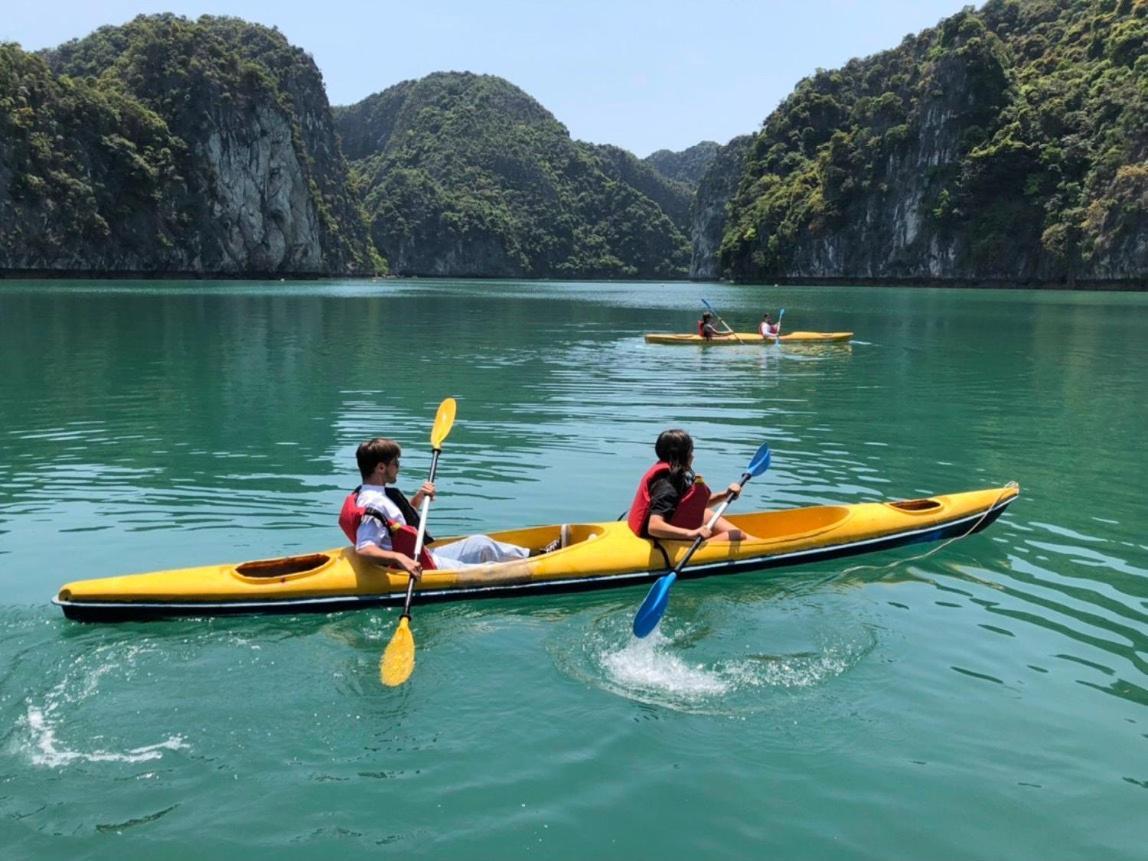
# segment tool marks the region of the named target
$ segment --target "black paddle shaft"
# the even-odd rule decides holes
[[[410,575],[408,582],[402,614],[400,618],[410,618],[410,608],[413,596],[415,577]],[[432,450],[432,460],[429,472],[428,481],[433,483],[437,470],[437,465],[441,451],[442,450],[437,448]],[[426,513],[425,510],[420,518],[421,524],[425,528]],[[414,561],[418,563],[417,555]],[[422,548],[416,548],[418,551]]]

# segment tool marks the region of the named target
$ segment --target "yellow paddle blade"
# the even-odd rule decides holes
[[[410,629],[408,617],[403,616],[395,633],[385,650],[380,663],[380,679],[385,686],[397,686],[403,684],[410,676],[414,668],[415,648],[413,635]]]
[[[436,414],[430,437],[432,449],[440,449],[443,441],[449,433],[453,424],[456,413],[456,404],[455,399],[448,397],[441,402]]]

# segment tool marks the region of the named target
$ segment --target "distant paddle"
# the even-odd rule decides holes
[[[380,679],[385,686],[396,686],[403,684],[413,672],[415,656],[415,644],[409,623],[415,578],[410,576],[408,583],[403,610],[399,624],[380,661]],[[453,424],[456,412],[456,401],[448,397],[442,401],[437,411],[431,433],[432,458],[428,481],[434,482],[442,444]],[[424,496],[421,506],[414,556],[417,562],[423,548],[429,510],[430,498]]]
[[[653,585],[636,613],[633,624],[633,633],[640,638],[645,637],[657,626],[668,606],[669,592],[677,577],[704,540],[699,536],[679,563],[667,574],[659,578]],[[769,467],[771,455],[768,445],[762,444],[749,463],[739,482],[743,487],[752,478],[761,474]],[[712,529],[733,499],[728,497],[716,510],[708,524]]]
[[[730,326],[720,317],[715,310],[706,299],[702,298],[701,300],[704,305],[725,328],[728,334],[732,334],[739,344],[744,344],[744,342]]]
[[[780,346],[781,330],[781,323],[786,309],[780,308],[776,328],[775,344]]]

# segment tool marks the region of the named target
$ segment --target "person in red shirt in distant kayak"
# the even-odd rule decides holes
[[[640,481],[628,518],[629,526],[639,537],[686,541],[698,538],[719,541],[756,540],[722,516],[711,529],[708,524],[714,513],[710,505],[741,494],[741,485],[733,482],[723,491],[712,493],[701,478],[692,471],[693,440],[685,430],[671,429],[660,434],[654,447],[659,461],[645,473]]]
[[[706,310],[698,322],[698,335],[708,341],[717,338],[724,338],[729,336],[732,332],[724,331],[719,331],[715,326],[713,320],[713,314]]]

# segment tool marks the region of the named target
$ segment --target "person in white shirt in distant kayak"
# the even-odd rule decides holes
[[[770,314],[765,313],[759,326],[759,331],[763,338],[770,340],[777,339],[780,335],[780,323],[773,323]]]
[[[357,449],[356,458],[363,484],[346,497],[340,517],[340,525],[354,543],[357,554],[388,566],[401,569],[416,579],[427,568],[451,569],[523,559],[541,552],[550,552],[563,546],[561,540],[556,540],[539,551],[495,540],[487,535],[477,534],[431,549],[423,546],[419,559],[413,559],[415,535],[419,521],[418,508],[426,497],[433,499],[436,493],[435,484],[425,480],[409,501],[394,485],[399,474],[401,449],[395,441],[384,438],[375,438],[362,443]],[[431,544],[433,539],[427,534],[425,544]]]

